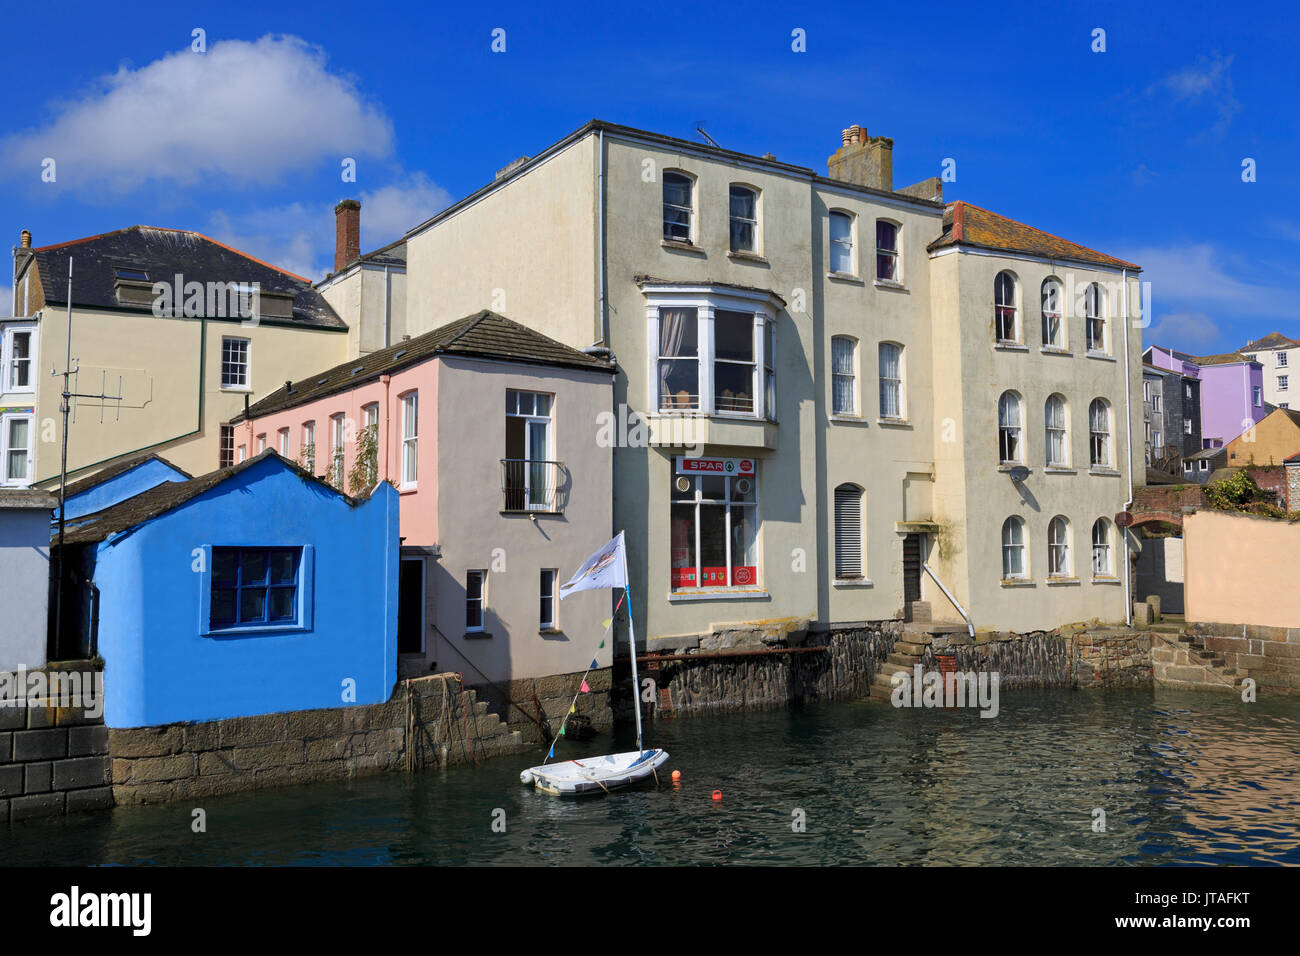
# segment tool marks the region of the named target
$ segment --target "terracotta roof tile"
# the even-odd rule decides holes
[[[1141,266],[1093,250],[963,201],[952,203],[945,211],[943,233],[926,248],[931,250],[961,245],[1028,254],[1051,259],[1070,260],[1113,268],[1140,271]]]

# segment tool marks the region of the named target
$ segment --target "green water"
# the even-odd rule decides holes
[[[203,800],[208,832],[191,832],[191,803],[123,808],[100,814],[0,826],[0,862],[15,864],[367,865],[372,864],[960,864],[1300,864],[1300,699],[1273,698],[1249,705],[1234,697],[1170,692],[1056,692],[1004,693],[998,718],[982,720],[976,711],[906,710],[855,701],[758,714],[680,719],[647,724],[647,744],[666,748],[683,781],[676,786],[661,772],[662,786],[579,799],[551,797],[519,785],[518,773],[541,755],[491,760],[480,767],[384,776]],[[559,751],[562,757],[632,748],[622,733]],[[1106,832],[1092,832],[1094,807],[1106,811]],[[504,810],[505,833],[493,832],[494,810]],[[796,808],[804,812],[804,832],[792,828]]]

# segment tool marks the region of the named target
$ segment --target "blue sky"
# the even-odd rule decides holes
[[[1145,266],[1155,301],[1153,339],[1197,353],[1227,350],[1275,329],[1300,338],[1300,190],[1295,177],[1300,155],[1300,15],[1279,4],[1063,4],[819,5],[805,12],[788,3],[664,5],[412,4],[174,3],[76,6],[29,4],[9,8],[0,46],[10,86],[0,137],[1,241],[13,245],[26,227],[40,246],[139,223],[197,230],[316,279],[332,264],[334,201],[362,198],[363,247],[370,250],[488,181],[500,166],[545,147],[593,117],[691,139],[699,123],[725,147],[824,170],[844,127],[856,122],[893,139],[896,186],[938,174],[944,158],[956,159],[957,178],[944,192]],[[357,159],[357,183],[340,181],[340,160]],[[206,54],[191,52],[193,28],[206,31]],[[1255,159],[1257,182],[1242,182],[1242,160]],[[41,162],[55,159],[56,182],[41,182]],[[494,28],[505,29],[505,53],[490,51]],[[794,29],[806,31],[806,53],[791,50]],[[1096,28],[1105,29],[1105,53],[1091,50]]]

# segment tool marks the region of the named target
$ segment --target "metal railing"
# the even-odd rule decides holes
[[[503,512],[539,512],[562,513],[567,502],[569,483],[567,470],[563,462],[520,459],[501,459],[502,490],[504,498]]]

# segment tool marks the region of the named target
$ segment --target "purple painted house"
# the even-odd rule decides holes
[[[1201,424],[1203,448],[1215,448],[1224,446],[1274,409],[1263,398],[1263,365],[1236,352],[1205,356],[1198,356],[1158,346],[1149,346],[1143,354],[1143,362],[1200,380]]]

